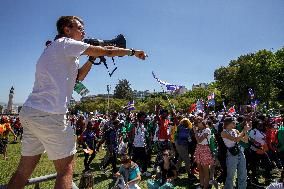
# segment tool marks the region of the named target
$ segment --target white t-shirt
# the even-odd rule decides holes
[[[233,141],[226,138],[223,138],[223,140],[227,148],[230,148],[235,146],[236,142]],[[225,130],[223,131],[230,135],[234,137],[237,137],[238,135],[237,130],[235,129],[231,129],[233,130]]]
[[[145,129],[144,124],[140,124],[140,122],[138,127],[135,127],[135,134],[133,143],[134,147],[145,147],[146,145],[146,138],[145,134],[146,128]]]
[[[266,139],[266,134],[263,132],[262,132],[255,128],[256,129],[251,130],[249,133],[249,137],[250,137],[262,145],[266,144],[265,137]]]
[[[65,114],[74,88],[77,76],[79,65],[79,57],[90,45],[85,43],[81,41],[77,41],[70,38],[62,37],[51,43],[44,51],[41,55],[37,63],[36,67],[35,80],[33,90],[24,104],[26,106],[46,112],[57,114]]]
[[[210,141],[211,133],[211,132],[210,128],[206,128],[204,129],[200,132],[197,133],[197,134],[199,137],[205,135],[203,134],[208,134],[208,136],[201,142],[198,144],[204,145],[208,145],[209,144],[208,141]]]

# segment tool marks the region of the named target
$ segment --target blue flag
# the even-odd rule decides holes
[[[250,89],[249,87],[248,92],[250,99],[254,99],[255,96],[254,95],[253,89],[251,87]]]
[[[171,91],[175,91],[181,88],[182,86],[171,84],[165,81],[161,80],[158,78],[157,77],[154,73],[153,71],[152,73],[153,77],[155,78],[160,85],[162,85],[166,86],[167,90]]]
[[[135,110],[134,101],[134,100],[130,101],[129,101],[125,108],[127,108],[128,112],[129,111]]]
[[[199,112],[203,112],[204,110],[204,104],[203,100],[198,100],[196,103],[196,110]]]
[[[215,99],[212,99],[208,101],[208,106],[210,107],[211,106],[215,106]]]

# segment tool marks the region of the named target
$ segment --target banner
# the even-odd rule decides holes
[[[160,85],[162,85],[166,86],[167,90],[171,91],[175,91],[181,88],[182,86],[171,84],[165,81],[163,81],[156,77],[156,76],[152,70],[152,74],[153,76],[157,81]]]

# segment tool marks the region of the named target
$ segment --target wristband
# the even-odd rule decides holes
[[[136,51],[132,48],[131,48],[128,53],[128,56],[133,56],[134,55]]]

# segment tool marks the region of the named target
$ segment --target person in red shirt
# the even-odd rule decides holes
[[[101,131],[100,128],[101,123],[101,119],[98,119],[94,121],[93,128],[95,131],[96,137],[98,137],[99,139]]]
[[[168,130],[170,121],[168,118],[169,115],[168,110],[164,109],[161,109],[161,106],[158,106],[156,111],[156,115],[158,123],[158,127],[159,127],[157,134],[158,139],[160,142],[164,142],[169,140],[169,134]]]
[[[19,117],[17,117],[15,122],[14,125],[14,133],[15,133],[17,137],[15,138],[15,142],[20,135],[20,140],[22,140],[23,130],[23,128],[20,121]]]
[[[283,166],[280,159],[278,151],[279,142],[278,139],[278,126],[275,121],[274,119],[272,122],[268,124],[268,126],[266,130],[266,142],[268,146],[269,152],[269,157],[274,161],[279,169],[283,169]]]
[[[156,134],[158,139],[158,153],[156,158],[156,162],[158,162],[160,161],[162,157],[162,153],[163,149],[168,148],[170,148],[170,140],[169,125],[170,121],[168,118],[169,115],[168,110],[164,109],[162,109],[160,105],[158,105],[156,111],[156,119],[158,126],[158,130]]]
[[[7,158],[7,152],[8,136],[10,131],[14,136],[14,140],[16,137],[16,136],[11,127],[9,120],[6,116],[3,116],[0,120],[0,125],[2,132],[0,132],[0,154],[3,154],[4,158],[4,160],[7,160],[8,156]]]

